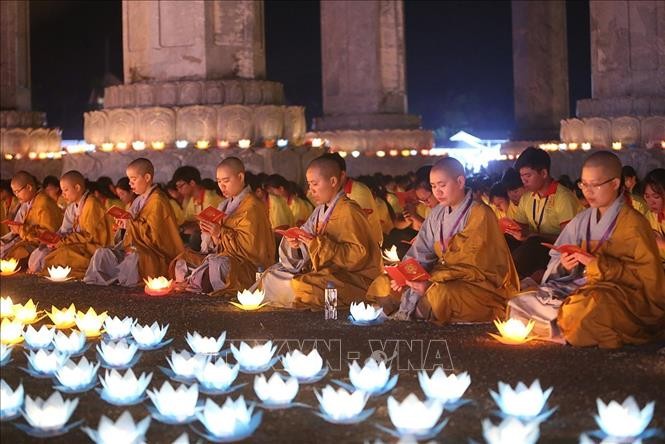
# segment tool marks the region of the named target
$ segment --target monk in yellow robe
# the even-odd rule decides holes
[[[644,182],[644,198],[648,207],[646,217],[655,235],[659,252],[663,267],[665,267],[665,169],[661,168],[657,168],[648,173]]]
[[[406,257],[415,259],[432,275],[428,281],[407,281],[407,288],[402,288],[385,274],[375,280],[367,293],[368,299],[373,299],[385,307],[388,314],[399,304],[399,310],[393,315],[393,319],[406,320],[414,317],[426,319],[439,324],[462,322],[486,322],[503,317],[508,299],[519,290],[519,281],[509,250],[492,210],[486,205],[473,199],[472,191],[465,189],[464,167],[455,158],[445,158],[438,161],[429,172],[434,196],[439,203],[424,222]]]
[[[604,150],[591,155],[584,163],[581,175],[581,187],[590,207],[579,214],[568,224],[556,241],[556,246],[571,245],[579,247],[579,251],[565,252],[550,251],[551,259],[541,285],[512,299],[509,305],[510,317],[535,320],[534,334],[544,339],[569,343],[576,346],[599,346],[605,348],[616,348],[626,344],[642,344],[649,341],[662,339],[665,333],[665,273],[660,263],[655,237],[646,219],[625,202],[622,189],[621,162],[615,154]]]
[[[126,231],[122,243],[112,248],[99,248],[94,254],[83,279],[86,283],[100,285],[109,285],[116,282],[124,286],[136,286],[149,277],[167,276],[169,263],[184,250],[175,220],[175,216],[166,196],[153,181],[154,177],[154,166],[148,159],[138,158],[128,165],[126,172],[132,190],[137,196],[132,203],[129,212],[131,217],[127,219],[120,219],[115,222]]]
[[[338,304],[344,306],[353,301],[362,300],[369,285],[381,272],[381,256],[378,243],[374,242],[366,215],[357,203],[348,198],[343,189],[344,176],[338,162],[324,155],[312,161],[307,168],[306,177],[311,192],[318,205],[301,229],[303,233],[296,238],[283,238],[279,248],[279,262],[266,270],[257,286],[264,289],[267,300],[274,306],[297,308],[320,308],[324,306],[324,291],[328,283],[332,283],[338,290]]]
[[[13,219],[17,224],[10,226],[10,232],[1,238],[0,253],[1,258],[14,258],[20,261],[27,260],[31,252],[40,245],[38,238],[41,233],[45,231],[54,232],[60,227],[63,215],[61,210],[53,200],[42,191],[38,191],[36,179],[32,175],[24,171],[18,171],[11,180],[11,187],[15,196],[19,199],[20,205]]]
[[[61,226],[57,232],[61,237],[60,241],[54,244],[41,246],[31,253],[28,268],[31,273],[41,273],[48,276],[47,270],[50,266],[71,266],[70,278],[82,278],[89,264],[91,258],[98,248],[109,246],[113,241],[112,219],[107,216],[103,206],[86,188],[86,182],[84,177],[80,172],[73,170],[64,174],[60,180],[59,187],[62,191],[62,195],[68,203]]]
[[[264,204],[245,183],[245,169],[242,161],[235,157],[228,157],[219,164],[216,171],[217,183],[226,200],[217,207],[225,216],[220,222],[198,221],[203,232],[201,253],[188,250],[172,261],[171,276],[190,291],[231,296],[252,286],[255,282],[258,268],[267,266],[274,261],[274,236]]]
[[[280,196],[286,200],[287,205],[293,216],[293,226],[299,226],[303,224],[312,213],[313,207],[307,199],[299,196],[296,187],[300,188],[294,183],[290,183],[282,176],[278,174],[272,174],[264,180],[263,186],[268,193],[273,195]]]
[[[20,205],[19,200],[14,195],[9,180],[3,180],[0,184],[0,221],[9,220],[13,220]],[[0,224],[0,236],[3,236],[10,232],[9,226],[5,224]]]

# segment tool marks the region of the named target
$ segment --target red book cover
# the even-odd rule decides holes
[[[293,239],[297,239],[301,237],[311,237],[312,235],[305,231],[297,227],[293,227],[286,230],[279,229],[275,230],[276,233],[288,238]]]
[[[213,223],[218,223],[222,221],[225,216],[225,213],[211,206],[209,206],[196,216],[198,219]]]
[[[502,231],[521,231],[521,227],[517,222],[512,219],[508,218],[500,218],[499,220],[499,224]]]
[[[368,216],[372,214],[373,213],[373,209],[369,209],[363,208],[364,213]]]
[[[38,239],[40,242],[48,245],[52,245],[56,244],[61,240],[61,236],[57,233],[48,231],[45,231],[40,234],[39,233]]]
[[[427,281],[430,277],[429,273],[421,266],[419,262],[412,258],[406,260],[395,266],[384,267],[391,279],[401,286],[406,286],[406,281]]]
[[[132,219],[132,217],[131,213],[117,206],[112,206],[112,207],[108,209],[106,213],[116,219]]]
[[[24,225],[21,223],[10,219],[6,219],[1,222],[0,223],[10,226],[19,226]]]
[[[556,246],[552,244],[548,243],[540,243],[545,247],[556,250],[560,253],[564,253],[569,254],[578,253],[589,254],[585,250],[575,245],[564,245]]]

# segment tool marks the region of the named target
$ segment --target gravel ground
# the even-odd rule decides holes
[[[556,413],[541,426],[541,443],[577,442],[580,433],[595,429],[596,398],[621,400],[633,394],[641,406],[652,400],[657,401],[652,426],[665,428],[665,350],[662,343],[613,351],[564,347],[536,341],[517,347],[498,344],[486,334],[494,329],[491,325],[463,325],[438,327],[424,323],[404,323],[388,322],[374,327],[355,327],[346,320],[347,313],[341,312],[339,321],[324,321],[322,312],[262,311],[240,312],[221,299],[186,293],[156,299],[145,295],[138,289],[87,286],[78,282],[55,284],[44,279],[18,275],[2,279],[0,289],[1,296],[11,296],[15,302],[26,302],[30,297],[43,309],[50,309],[51,304],[61,308],[73,302],[78,309],[85,310],[90,306],[117,316],[133,316],[144,324],[156,321],[171,324],[166,338],[175,338],[174,342],[162,350],[146,352],[133,368],[135,373],[154,372],[151,387],[160,386],[166,378],[156,366],[167,366],[165,355],[172,349],[186,349],[185,333],[196,331],[211,337],[227,330],[227,340],[275,340],[280,347],[279,354],[301,347],[307,352],[315,344],[332,369],[322,382],[301,386],[296,400],[314,406],[319,406],[312,390],[323,388],[330,380],[347,378],[348,360],[378,356],[390,359],[393,369],[399,372],[398,384],[391,394],[401,401],[410,391],[423,398],[417,379],[417,370],[441,365],[456,372],[469,371],[473,382],[464,396],[473,402],[452,413],[444,413],[451,421],[436,439],[442,442],[467,442],[470,438],[482,443],[481,420],[491,415],[495,408],[489,392],[500,380],[514,385],[521,380],[528,384],[538,377],[543,388],[554,386],[549,405],[558,407]],[[304,408],[264,412],[263,422],[250,441],[278,443],[309,442],[328,443],[373,441],[379,439],[389,443],[393,438],[375,427],[376,422],[390,427],[385,396],[370,399],[368,405],[377,411],[364,423],[349,426],[331,425]],[[32,378],[21,370],[27,363],[21,347],[17,346],[12,353],[13,361],[1,369],[2,378],[14,387],[22,380],[27,395],[46,397],[52,392],[52,381]],[[74,420],[84,419],[86,425],[96,428],[102,413],[115,420],[125,408],[112,406],[101,400],[95,390],[80,395],[80,402],[73,416]],[[189,427],[164,425],[153,420],[147,434],[148,443],[169,443],[187,431],[191,442],[200,440]],[[2,443],[33,442],[30,438],[7,421],[0,425]],[[78,429],[50,441],[54,443],[89,442],[87,436]],[[253,376],[240,374],[238,382],[250,383],[232,397],[242,393],[248,400],[257,400],[252,388]],[[145,403],[128,408],[135,420],[148,415]],[[92,346],[86,353],[88,359],[97,360]],[[217,395],[214,400],[221,404],[226,397]]]

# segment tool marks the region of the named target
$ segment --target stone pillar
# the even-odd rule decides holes
[[[569,116],[568,66],[566,28],[566,10],[564,1],[536,0],[532,1],[512,0],[513,73],[514,77],[514,101],[516,128],[512,139],[526,139],[535,140],[557,138],[560,120]]]
[[[265,77],[264,9],[262,0],[216,0],[212,1],[196,0],[157,0],[145,1],[123,0],[124,80],[126,84],[147,81],[163,81],[217,79],[232,78],[260,79]]]

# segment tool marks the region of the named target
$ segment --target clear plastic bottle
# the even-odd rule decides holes
[[[328,282],[324,293],[325,305],[325,320],[337,320],[337,290],[333,282]]]
[[[257,271],[255,275],[255,281],[257,282],[261,279],[262,273],[263,275],[264,270],[263,266],[258,265]]]

